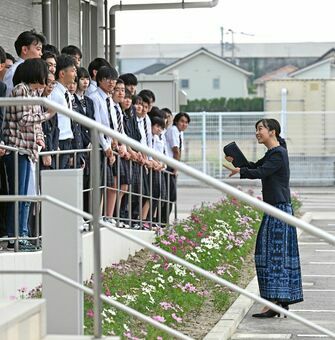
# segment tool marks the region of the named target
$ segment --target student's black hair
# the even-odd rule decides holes
[[[132,99],[132,94],[126,87],[125,92],[125,98],[129,98]]]
[[[256,130],[258,126],[261,122],[262,124],[262,125],[270,131],[275,131],[275,134],[278,141],[280,145],[286,149],[287,149],[287,145],[285,139],[283,139],[280,135],[281,131],[281,127],[279,122],[275,119],[267,118],[269,119],[261,119],[256,122],[255,126]]]
[[[88,73],[87,69],[83,67],[79,67],[78,69],[77,67],[77,72],[78,82],[80,78],[86,78],[90,79],[89,73]]]
[[[76,46],[72,45],[69,45],[62,48],[61,53],[64,54],[72,56],[79,55],[81,59],[82,57],[82,53],[80,49]]]
[[[141,97],[143,102],[148,104],[149,106],[151,103],[150,98],[144,94],[141,92],[143,91],[141,91],[138,96]]]
[[[24,46],[29,46],[32,44],[36,44],[40,43],[43,45],[47,44],[46,43],[46,39],[43,35],[38,33],[34,30],[30,30],[32,31],[25,31],[20,34],[16,40],[14,44],[17,55],[20,57],[23,45]]]
[[[158,106],[153,106],[150,111],[149,113],[148,111],[148,115],[150,119],[154,117],[159,117],[163,119],[165,118],[165,116],[164,112],[157,107]]]
[[[134,105],[140,103],[141,103],[142,105],[143,101],[142,97],[138,95],[134,95],[132,98],[132,104]]]
[[[36,84],[38,83],[42,85],[46,85],[48,80],[48,72],[49,74],[47,63],[43,60],[39,58],[34,58],[26,60],[18,66],[14,74],[13,78],[13,82],[14,86],[22,82],[29,84]]]
[[[49,51],[48,51],[44,53],[43,53],[41,57],[44,61],[45,60],[51,58],[55,59],[56,62],[57,58],[55,54]]]
[[[105,59],[103,58],[96,58],[92,61],[91,61],[88,67],[88,71],[91,78],[93,78],[94,77],[93,70],[99,71],[100,68],[104,66],[107,67],[111,67],[110,63]]]
[[[124,84],[124,81],[120,78],[118,78],[116,82],[116,85],[120,84]]]
[[[7,52],[6,53],[6,59],[10,59],[14,64],[16,61],[15,57],[11,54]]]
[[[0,62],[1,64],[6,62],[6,53],[4,49],[0,46]]]
[[[100,67],[97,73],[96,78],[97,85],[99,86],[99,84],[104,78],[109,79],[117,80],[118,78],[118,73],[115,68],[110,67],[106,66],[101,66],[103,67]]]
[[[154,103],[156,100],[154,93],[151,90],[147,89],[144,89],[140,91],[139,95],[143,95],[150,98]]]
[[[67,55],[61,55],[57,58],[56,63],[56,69],[55,76],[56,80],[59,79],[59,72],[69,67],[73,67],[76,66],[74,59],[71,56]]]
[[[60,53],[57,47],[53,45],[49,44],[45,44],[47,45],[43,45],[42,49],[42,53],[44,54],[49,52],[53,54],[57,57],[61,56],[60,55]]]
[[[154,126],[154,125],[158,125],[163,129],[165,129],[165,122],[163,118],[159,116],[152,116],[154,117],[150,117],[151,121],[151,125]]]
[[[120,74],[120,78],[124,81],[125,86],[132,85],[137,86],[138,82],[137,78],[134,74],[130,73],[126,73],[121,75]]]
[[[178,112],[180,113],[176,114],[173,120],[173,125],[177,125],[177,124],[182,117],[185,117],[187,120],[189,124],[191,120],[189,114],[185,112]]]
[[[172,111],[168,108],[162,108],[161,111],[162,111],[169,114],[170,115],[172,115]]]

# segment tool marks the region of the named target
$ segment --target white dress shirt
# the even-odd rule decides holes
[[[167,156],[173,158],[173,153],[172,149],[175,147],[181,148],[180,147],[180,137],[182,142],[182,147],[181,149],[183,150],[184,139],[183,138],[183,132],[179,131],[177,127],[174,125],[172,125],[172,126],[168,128],[165,134]]]
[[[97,86],[97,82],[93,80],[90,80],[90,84],[85,93],[86,96],[90,96],[92,93],[96,91],[98,87]]]
[[[68,108],[68,104],[65,97],[65,93],[68,92],[69,96],[70,108],[71,111],[72,109],[71,95],[70,92],[61,83],[57,82],[53,90],[50,95],[50,99],[55,102],[67,108]],[[73,134],[71,126],[71,119],[68,117],[62,114],[57,112],[58,120],[59,136],[59,140],[73,139]]]
[[[153,143],[153,149],[158,152],[162,154],[166,153],[165,152],[165,139],[164,141],[162,134],[161,136],[157,135],[153,135],[153,139],[152,137]]]
[[[23,59],[19,57],[17,61],[6,71],[3,81],[6,85],[7,86],[6,93],[6,97],[9,97],[12,91],[14,86],[13,83],[13,77],[16,70],[19,65],[25,61]]]

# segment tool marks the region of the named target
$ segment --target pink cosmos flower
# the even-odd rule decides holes
[[[91,309],[89,309],[86,314],[88,316],[86,317],[93,318],[94,316],[94,311]]]
[[[165,245],[169,245],[172,243],[166,240],[161,240],[161,243]]]
[[[173,314],[171,315],[173,319],[179,323],[181,323],[182,322],[182,318],[177,316],[175,313],[171,313]]]
[[[154,316],[151,318],[159,322],[164,323],[166,322],[164,321],[166,321],[164,317],[157,315],[155,316]]]

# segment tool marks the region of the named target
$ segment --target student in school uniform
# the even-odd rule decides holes
[[[5,75],[3,80],[7,87],[6,96],[10,95],[13,88],[13,77],[17,67],[27,59],[36,58],[41,58],[42,52],[42,47],[46,42],[44,35],[39,34],[34,30],[30,31],[25,31],[20,34],[14,44],[16,52],[19,58],[7,71]]]
[[[74,95],[74,104],[73,109],[79,113],[91,119],[94,119],[94,104],[92,100],[86,95],[86,91],[90,83],[90,79],[88,71],[82,67],[77,68],[77,88]],[[90,185],[90,155],[87,153],[83,155],[84,162],[83,183],[84,189],[89,189]],[[80,125],[80,130],[84,149],[90,148],[91,142],[90,130],[85,126]],[[84,193],[84,210],[88,212],[90,211],[89,208],[90,205],[89,200],[90,194],[87,190]]]
[[[46,62],[48,66],[49,72],[52,72],[50,73],[55,74],[56,70],[56,64],[57,66],[56,59],[56,55],[50,52],[46,52],[45,54],[44,52],[41,58],[46,61]]]
[[[156,100],[155,95],[152,90],[146,89],[144,89],[140,91],[139,96],[143,96],[148,98],[149,99],[149,103],[148,112],[149,114],[151,110],[154,105],[154,104]]]
[[[177,160],[180,161],[184,143],[183,140],[183,133],[187,128],[190,122],[190,116],[184,112],[180,112],[174,117],[173,124],[167,131],[165,135],[166,141],[166,146],[167,156],[168,156]],[[171,174],[167,174],[168,178],[167,179],[167,187],[168,193],[167,197],[169,198],[170,202],[176,202],[176,182],[177,170],[172,168],[168,166],[167,171]],[[168,203],[163,205],[162,214],[162,220],[165,224],[169,222],[169,218],[172,208],[172,203]]]
[[[105,59],[103,58],[96,58],[92,61],[91,61],[88,67],[88,71],[91,79],[90,82],[90,84],[86,92],[86,95],[89,96],[95,91],[97,90],[97,87],[96,76],[99,69],[104,66],[105,67],[111,67],[110,63]]]
[[[160,213],[162,204],[159,208],[159,199],[166,199],[166,190],[165,179],[164,175],[161,171],[166,168],[164,163],[157,161],[159,165],[154,169],[152,177],[152,196],[153,194],[152,212],[153,222],[161,222],[161,217]],[[152,132],[153,137],[152,141],[153,149],[158,152],[162,154],[166,154],[166,150],[165,142],[162,137],[162,133],[165,128],[165,120],[160,115],[156,115],[151,118]]]
[[[115,191],[115,197],[117,197],[119,204],[116,208],[114,212],[114,216],[117,216],[118,212],[120,217],[125,217],[126,213],[122,208],[121,202],[125,192],[127,191],[130,183],[130,153],[128,153],[128,147],[124,144],[125,151],[122,156],[119,152],[120,157],[118,157],[114,165],[114,186],[115,190],[122,190],[119,192]],[[112,95],[113,103],[116,115],[117,121],[117,128],[115,124],[113,128],[120,133],[125,135],[124,120],[124,114],[122,108],[120,104],[124,101],[125,93],[125,87],[124,83],[122,79],[118,79]],[[124,227],[129,227],[129,225],[124,223],[124,221],[118,225]]]
[[[3,81],[5,74],[8,70],[16,61],[14,57],[10,54],[6,52],[3,49],[3,51],[5,54],[5,61],[2,68],[0,70],[0,81]]]
[[[74,60],[71,56],[66,55],[62,55],[57,58],[56,72],[55,75],[56,79],[56,83],[54,88],[50,96],[51,100],[71,110],[72,110],[72,106],[71,95],[68,90],[67,86],[73,83],[75,79],[76,75],[76,68]],[[68,117],[60,113],[57,113],[58,120],[59,136],[59,150],[72,150],[72,144],[73,134],[71,126],[71,119]],[[59,160],[59,169],[65,169],[70,168],[72,154],[66,154],[60,155]]]
[[[58,119],[56,114],[52,118],[42,123],[42,127],[44,135],[45,145],[45,149],[42,151],[54,151],[58,150],[59,144],[59,136]],[[56,167],[55,155],[45,155],[41,157],[40,170],[55,169]],[[51,92],[53,91],[55,84],[55,76],[49,69],[47,84],[43,92],[42,97],[47,97],[45,98],[50,99]]]
[[[81,64],[82,54],[81,50],[76,46],[72,45],[70,45],[63,47],[63,49],[61,50],[61,54],[63,54],[71,56],[75,61],[75,63],[76,67],[80,67]]]
[[[110,96],[114,89],[118,75],[117,71],[113,68],[106,66],[102,66],[98,71],[96,75],[97,86],[98,86],[96,91],[89,95],[89,98],[93,100],[94,108],[95,120],[99,123],[114,130],[115,119],[112,118],[116,116],[115,110],[112,104],[112,100]],[[115,205],[115,199],[113,196],[113,189],[114,181],[113,170],[112,168],[115,161],[115,157],[113,153],[113,147],[117,145],[115,141],[110,137],[100,133],[99,136],[99,141],[100,145],[103,150],[103,156],[101,160],[102,166],[102,176],[103,182],[106,182],[107,192],[107,201],[105,207],[106,214],[105,218],[113,223],[112,218]]]

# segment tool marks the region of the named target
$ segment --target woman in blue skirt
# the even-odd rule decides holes
[[[257,237],[255,253],[255,261],[260,293],[261,297],[279,305],[286,309],[291,304],[303,301],[300,261],[296,230],[295,228],[280,220],[269,215],[264,214]],[[293,215],[290,193],[289,182],[290,172],[288,155],[285,140],[280,137],[280,125],[276,119],[261,119],[255,124],[258,143],[265,145],[268,149],[264,157],[255,163],[249,162],[249,167],[235,168],[229,176],[239,173],[241,178],[256,179],[262,179],[262,192],[264,201],[289,214]],[[253,317],[268,318],[279,316],[277,312],[265,307],[261,313],[253,314]],[[233,162],[233,158],[226,156],[227,161]]]

